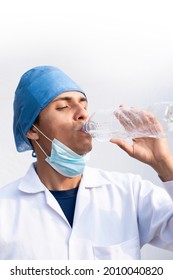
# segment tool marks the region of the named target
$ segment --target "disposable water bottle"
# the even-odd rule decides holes
[[[152,137],[156,138],[167,137],[167,135],[173,131],[173,102],[162,102],[160,103],[156,103],[149,107],[145,109],[140,109],[132,107],[128,108],[121,106],[116,109],[101,110],[93,113],[85,124],[83,128],[85,132],[90,134],[94,138],[99,141],[108,141],[112,138],[126,139],[128,138],[132,139],[142,137]]]

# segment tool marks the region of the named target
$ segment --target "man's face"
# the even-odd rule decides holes
[[[44,134],[52,140],[56,138],[75,152],[81,155],[87,153],[92,149],[91,136],[83,131],[82,128],[88,117],[87,108],[88,103],[87,100],[83,94],[79,92],[72,91],[70,92],[65,92],[58,96],[51,102],[40,112],[39,119],[37,126]],[[50,155],[50,150],[51,146],[49,141],[43,136],[39,135],[40,144],[47,154]]]

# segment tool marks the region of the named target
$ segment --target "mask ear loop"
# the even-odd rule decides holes
[[[33,123],[33,127],[41,133],[45,138],[51,142],[53,141],[45,135],[44,134],[41,130],[39,130]],[[47,158],[48,156],[41,146],[37,141],[38,140],[34,140],[35,142],[43,153],[44,153]]]
[[[38,126],[37,128],[33,123],[33,127],[42,134],[45,138],[51,142],[53,141],[45,135],[39,128],[38,130]]]
[[[35,142],[41,150],[45,155],[47,158],[48,156],[39,143],[35,140]]]

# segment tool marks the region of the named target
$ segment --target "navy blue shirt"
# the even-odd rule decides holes
[[[78,187],[75,188],[69,190],[57,191],[50,191],[55,198],[58,202],[62,209],[68,221],[72,228],[73,222],[74,213],[76,200],[78,189]]]

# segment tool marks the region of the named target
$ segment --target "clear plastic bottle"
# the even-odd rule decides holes
[[[130,139],[142,137],[150,137],[159,138],[164,137],[172,131],[173,131],[173,102],[162,102],[160,103],[156,103],[149,107],[145,109],[140,109],[132,107],[126,108],[122,106],[116,109],[102,110],[96,112],[91,115],[89,119],[84,125],[84,131],[90,134],[94,138],[99,141],[108,141],[112,138],[118,138],[123,139],[130,138]]]

